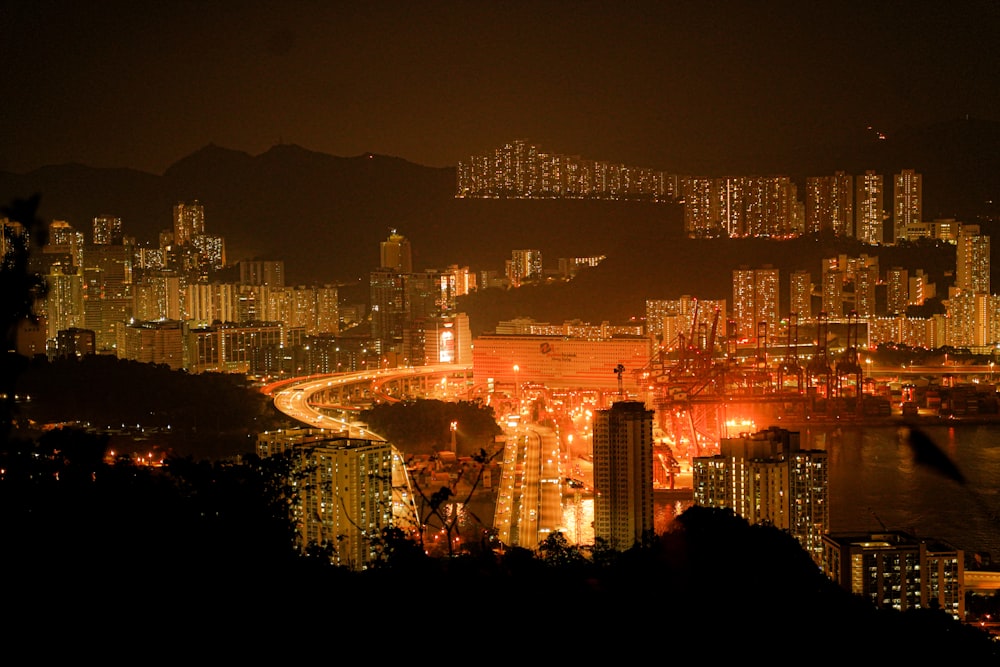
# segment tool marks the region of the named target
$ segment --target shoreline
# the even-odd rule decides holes
[[[768,425],[793,430],[810,427],[895,426],[928,426],[941,425],[945,426],[966,425],[979,425],[1000,424],[1000,414],[979,414],[958,416],[926,415],[910,416],[904,417],[899,415],[856,417],[852,416],[832,417],[822,416],[810,418],[778,418]]]

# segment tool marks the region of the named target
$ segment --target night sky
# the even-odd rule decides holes
[[[96,167],[131,167],[159,174],[173,162],[210,143],[256,155],[281,142],[343,157],[377,152],[428,166],[449,166],[516,138],[526,138],[549,151],[666,170],[689,171],[720,169],[731,159],[775,153],[787,147],[836,142],[866,131],[885,132],[964,117],[1000,120],[1000,2],[647,2],[296,2],[160,2],[0,0],[0,81],[4,96],[0,118],[0,170],[22,172],[49,164],[77,162]]]

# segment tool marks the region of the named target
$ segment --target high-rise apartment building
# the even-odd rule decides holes
[[[93,218],[93,243],[96,245],[121,245],[123,241],[122,222],[120,217],[104,215]]]
[[[733,271],[733,316],[738,330],[737,335],[744,338],[756,338],[759,323],[765,323],[769,331],[774,332],[779,321],[779,270],[770,266],[756,269],[744,267]]]
[[[829,317],[840,318],[845,315],[845,300],[844,289],[846,281],[844,272],[836,268],[830,268],[824,267],[821,278],[821,311]]]
[[[530,280],[540,281],[543,276],[542,254],[540,250],[534,249],[518,249],[512,251],[512,257],[507,267],[507,276],[511,287],[518,287],[524,282]]]
[[[196,323],[207,324],[238,321],[237,309],[238,299],[237,285],[230,283],[194,283],[186,286],[187,292],[185,300],[185,319]]]
[[[956,277],[955,286],[965,291],[976,293],[991,294],[990,237],[980,234],[980,227],[976,225],[962,225],[958,233],[956,252]]]
[[[238,264],[241,285],[256,285],[274,287],[283,287],[285,283],[285,277],[284,262],[280,260],[241,260]]]
[[[118,341],[116,348],[118,358],[132,360],[145,363],[166,365],[173,370],[180,370],[186,366],[183,332],[183,324],[177,320],[154,321],[134,321],[118,329]]]
[[[805,228],[807,233],[831,232],[839,236],[854,236],[854,185],[852,176],[841,171],[831,176],[810,177],[806,179]]]
[[[322,431],[305,429],[258,434],[258,452],[263,458],[289,451],[296,459],[294,482],[297,492],[292,512],[297,528],[297,544],[302,551],[316,547],[328,548],[333,564],[355,570],[367,569],[378,556],[376,545],[383,529],[392,527],[398,523],[394,518],[393,485],[395,471],[393,446],[387,441],[336,437],[332,438]]]
[[[371,272],[369,277],[371,335],[380,352],[385,353],[395,349],[401,342],[406,313],[405,306],[405,285],[404,276],[391,268],[380,268]]]
[[[854,281],[854,310],[859,317],[866,318],[874,317],[876,313],[876,288],[879,282],[879,273],[877,263],[870,265],[859,266],[853,273]]]
[[[182,277],[175,272],[165,271],[149,272],[133,285],[132,313],[136,319],[145,321],[174,320],[180,321],[185,319],[185,305],[182,299],[182,289],[186,290],[186,285]]]
[[[653,410],[647,409],[644,403],[639,401],[617,401],[608,409],[598,410],[594,417],[593,434],[593,464],[595,494],[594,515],[594,540],[602,540],[612,549],[623,551],[644,542],[654,534],[652,453],[653,439]]]
[[[395,230],[391,230],[389,237],[384,241],[380,242],[380,268],[392,270],[399,274],[408,274],[413,272],[411,247],[409,240]]]
[[[810,272],[803,270],[796,270],[791,273],[790,278],[789,308],[791,313],[797,314],[799,321],[812,318],[812,280]]]
[[[732,237],[787,237],[803,233],[805,223],[801,204],[798,200],[797,188],[790,178],[782,176],[766,177],[748,176],[710,179],[698,178],[685,179],[682,183],[684,206],[684,225],[686,234],[693,238]]]
[[[53,263],[44,278],[49,290],[44,298],[44,307],[36,307],[36,312],[42,312],[46,315],[47,330],[46,335],[48,340],[55,341],[59,331],[74,328],[82,328],[85,323],[82,274],[78,268],[69,264]]]
[[[922,176],[911,169],[905,169],[894,175],[893,209],[894,243],[906,236],[907,225],[922,223]]]
[[[205,233],[205,227],[204,208],[197,199],[190,203],[179,202],[173,208],[173,243],[178,246],[186,246],[192,244],[195,238]]]
[[[909,274],[907,270],[901,267],[894,267],[887,269],[885,278],[886,288],[886,313],[889,315],[905,314],[909,303]]]
[[[83,269],[83,251],[85,244],[85,239],[83,233],[76,231],[67,221],[53,220],[49,227],[49,235],[47,244],[42,249],[43,254],[49,254],[64,255],[69,258],[72,265],[79,268]]]
[[[885,218],[884,207],[884,180],[882,175],[870,170],[855,178],[855,235],[860,241],[872,245],[879,245],[883,243],[883,227]]]
[[[720,454],[708,457],[697,457],[692,460],[694,503],[701,506],[730,508],[751,523],[767,523],[790,533],[819,564],[823,556],[823,536],[829,529],[828,472],[826,451],[800,449],[800,434],[775,427],[763,431],[720,440]]]
[[[841,532],[824,535],[822,540],[824,553],[823,566],[828,577],[844,589],[880,608],[889,608],[901,611],[939,608],[961,622],[965,619],[964,552],[941,540],[935,539],[920,539],[901,531],[883,531],[878,533],[862,532],[849,533]]]

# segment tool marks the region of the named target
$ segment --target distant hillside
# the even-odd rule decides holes
[[[173,204],[197,199],[205,206],[207,230],[226,238],[229,261],[254,257],[283,259],[291,283],[359,282],[378,262],[378,245],[394,227],[412,241],[415,268],[443,268],[452,263],[478,270],[500,270],[514,248],[541,248],[547,266],[554,267],[559,257],[604,254],[609,258],[592,279],[627,286],[640,295],[675,296],[689,292],[724,293],[731,264],[775,263],[800,252],[789,245],[683,242],[681,209],[674,205],[630,202],[455,200],[455,168],[429,168],[386,156],[335,157],[291,145],[279,145],[258,156],[210,145],[178,161],[161,176],[125,169],[95,169],[76,164],[46,167],[26,174],[0,173],[0,203],[41,193],[43,219],[64,219],[90,236],[90,220],[101,213],[121,216],[126,233],[146,242],[155,242],[160,231],[170,227]],[[785,173],[799,179],[840,169],[854,174],[872,168],[888,176],[902,168],[914,168],[924,174],[925,217],[954,217],[967,222],[979,222],[991,234],[1000,172],[1000,123],[966,120],[908,131],[881,141],[865,135],[855,145],[802,149],[784,164],[746,165],[746,173]],[[587,305],[618,310],[624,298],[619,294]]]
[[[871,247],[849,239],[798,239],[787,241],[755,239],[707,240],[673,238],[651,242],[634,242],[627,252],[611,253],[601,265],[584,271],[571,283],[506,291],[490,290],[463,298],[459,307],[469,314],[473,335],[494,329],[498,321],[523,317],[556,323],[575,318],[597,323],[605,320],[618,324],[644,317],[646,299],[675,299],[687,294],[701,299],[723,299],[732,304],[732,271],[743,266],[756,268],[769,265],[779,269],[781,278],[781,310],[788,313],[788,275],[796,269],[810,271],[814,283],[819,284],[822,259],[843,254],[854,257],[864,254],[877,257],[881,273],[892,267],[925,270],[942,295],[954,280],[955,246]]]

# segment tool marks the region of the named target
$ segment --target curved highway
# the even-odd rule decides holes
[[[376,440],[385,440],[381,436],[368,430],[366,426],[348,418],[345,414],[338,418],[325,413],[311,401],[313,396],[331,389],[362,388],[369,395],[380,395],[382,386],[390,382],[419,377],[445,377],[456,374],[472,372],[472,364],[441,364],[437,365],[367,371],[314,375],[277,382],[262,388],[264,393],[272,397],[275,407],[285,415],[310,427],[328,429],[349,437],[357,437]]]

